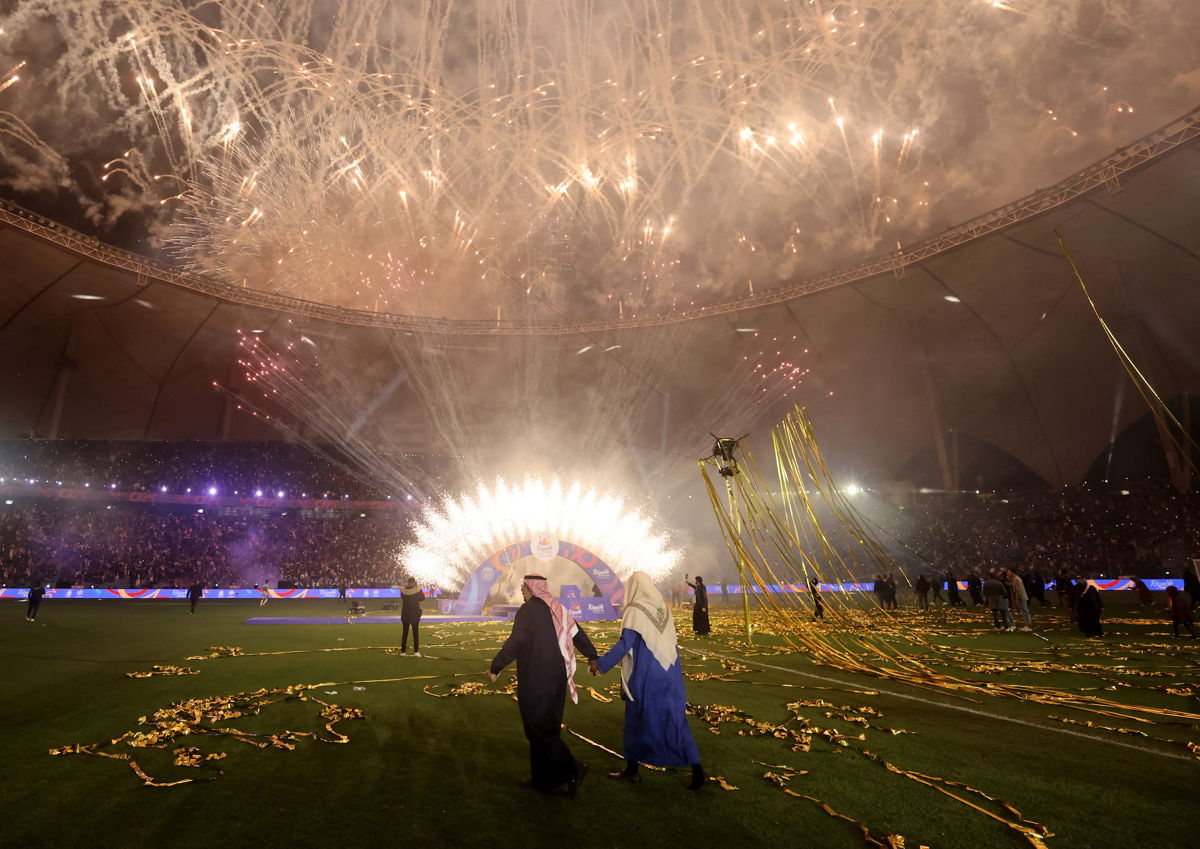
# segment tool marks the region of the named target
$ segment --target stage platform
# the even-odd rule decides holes
[[[398,616],[366,615],[356,616],[314,617],[255,617],[247,619],[244,624],[253,625],[345,625],[383,624],[400,625],[402,619]],[[424,625],[469,622],[501,622],[506,620],[491,616],[465,616],[425,614],[420,621]]]

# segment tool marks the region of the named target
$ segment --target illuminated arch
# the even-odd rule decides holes
[[[541,543],[552,547],[553,555],[536,557],[534,553],[539,540],[526,540],[500,549],[484,560],[468,577],[450,611],[456,615],[477,616],[483,613],[486,604],[492,600],[494,591],[510,570],[531,559],[547,562],[561,558],[577,567],[600,595],[595,595],[587,584],[553,583],[551,589],[575,618],[582,621],[616,619],[616,606],[623,604],[624,584],[614,570],[597,555],[582,546],[569,542],[545,538]],[[521,575],[543,570],[535,567],[521,569]]]

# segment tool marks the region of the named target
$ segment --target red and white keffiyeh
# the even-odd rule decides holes
[[[569,611],[554,597],[550,594],[547,580],[542,576],[531,575],[525,577],[524,583],[535,597],[543,601],[550,609],[558,643],[564,661],[569,692],[572,702],[578,704],[577,689],[574,680],[576,661],[573,637],[578,631],[578,626]]]

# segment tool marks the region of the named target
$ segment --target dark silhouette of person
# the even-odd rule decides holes
[[[1192,639],[1196,638],[1195,629],[1192,625],[1193,619],[1192,610],[1183,599],[1183,594],[1176,588],[1175,584],[1167,584],[1166,589],[1166,609],[1171,615],[1171,626],[1175,637],[1180,636],[1180,626],[1186,627],[1189,634],[1192,634]]]
[[[417,586],[415,579],[410,578],[401,591],[402,597],[401,620],[403,629],[402,636],[401,654],[405,653],[410,626],[412,631],[414,647],[414,655],[420,658],[419,639],[419,624],[422,612],[420,605],[425,598],[423,591]]]
[[[1171,614],[1173,627],[1173,636],[1180,637],[1180,625],[1184,626],[1193,639],[1197,638],[1193,625],[1193,614],[1183,595],[1172,583],[1167,586],[1166,592],[1167,598],[1167,610]]]
[[[189,587],[187,593],[187,597],[190,602],[190,609],[189,613],[195,614],[198,602],[203,597],[204,586],[202,582],[197,582]]]
[[[883,600],[885,609],[895,610],[898,609],[897,598],[897,582],[894,574],[889,572],[883,576]]]
[[[37,614],[42,600],[46,592],[45,588],[41,586],[34,586],[29,589],[26,617],[26,621],[36,621]]]
[[[812,577],[807,577],[808,588],[813,602],[813,611],[814,621],[823,620],[824,610],[824,605],[820,597],[819,586]]]
[[[1079,593],[1076,603],[1076,615],[1080,630],[1088,637],[1103,637],[1103,631],[1101,620],[1103,604],[1097,587],[1092,583],[1079,577],[1077,583]]]
[[[1035,566],[1027,572],[1026,577],[1027,595],[1032,598],[1036,599],[1042,607],[1046,607],[1051,606],[1045,597],[1045,591],[1046,583],[1039,570]]]
[[[1200,577],[1198,577],[1195,568],[1188,568],[1183,570],[1182,576],[1183,584],[1183,591],[1186,597],[1184,602],[1189,605],[1189,609],[1194,611],[1195,607],[1200,600]]]
[[[512,632],[491,664],[488,674],[493,682],[508,664],[515,660],[517,664],[517,699],[525,735],[529,743],[531,778],[520,783],[548,793],[565,784],[569,795],[574,798],[588,771],[588,766],[575,760],[561,734],[565,698],[569,692],[574,703],[578,701],[574,680],[575,650],[579,651],[591,662],[599,657],[589,638],[559,601],[550,594],[545,576],[527,575],[522,584],[523,603],[514,617]]]
[[[979,576],[976,572],[972,571],[968,576],[966,581],[968,591],[971,597],[973,606],[979,606],[984,603],[983,594],[983,583]]]
[[[700,575],[695,578],[695,583],[685,580],[688,586],[694,590],[693,610],[693,631],[698,636],[705,636],[710,634],[709,607],[707,589]],[[744,584],[741,591],[746,592],[746,588]]]
[[[1139,598],[1139,604],[1146,606],[1152,606],[1154,602],[1154,598],[1152,593],[1148,587],[1142,579],[1136,577],[1132,579],[1133,587],[1137,590]]]
[[[945,574],[945,579],[947,583],[949,604],[951,606],[965,606],[965,603],[961,597],[957,579],[951,570],[947,570]]]
[[[914,591],[918,600],[918,605],[922,611],[928,610],[929,605],[929,601],[928,597],[931,586],[930,582],[926,575],[921,573],[914,584]]]

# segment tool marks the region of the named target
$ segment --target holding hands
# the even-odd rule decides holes
[[[499,676],[495,673],[494,673],[489,669],[487,673],[488,677],[491,682],[495,682]]]
[[[588,668],[590,673],[595,677],[599,677],[602,673],[600,671],[596,660],[590,660],[588,664]]]

